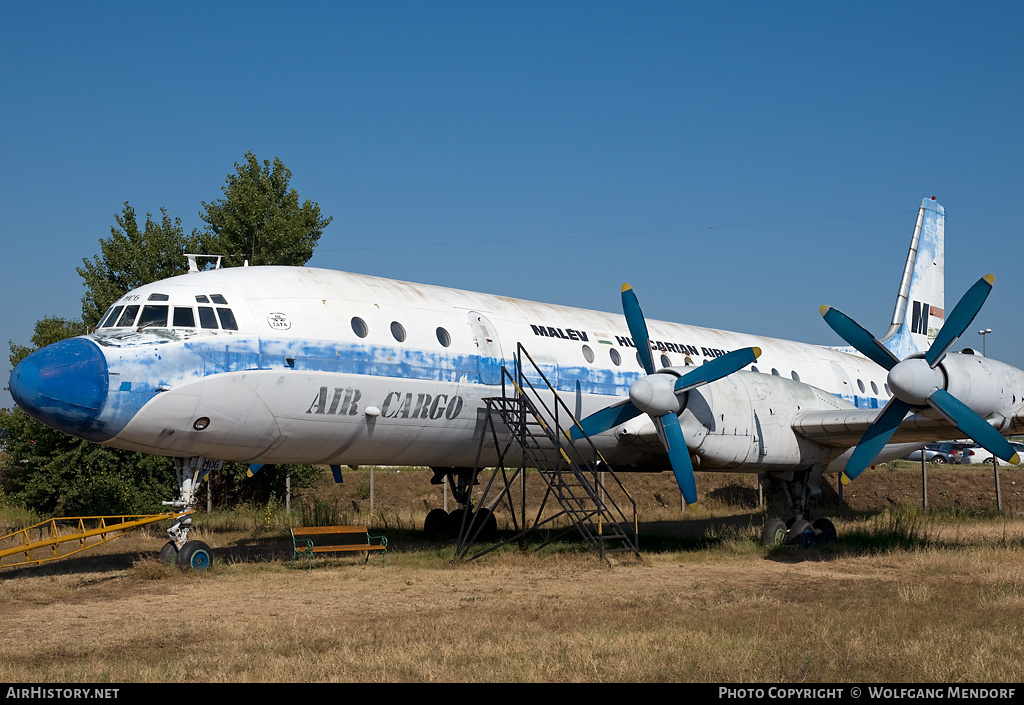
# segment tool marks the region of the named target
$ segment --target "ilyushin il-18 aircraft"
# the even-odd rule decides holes
[[[932,198],[921,203],[889,330],[877,338],[835,308],[821,307],[825,321],[851,348],[836,348],[645,319],[632,287],[622,286],[622,315],[308,267],[247,267],[202,269],[192,259],[189,273],[139,287],[117,300],[92,333],[55,343],[26,357],[12,372],[9,385],[14,400],[28,414],[53,428],[103,445],[175,458],[181,494],[170,504],[185,511],[195,505],[199,470],[221,462],[325,464],[339,474],[341,465],[413,465],[433,467],[437,476],[496,461],[479,442],[481,400],[496,396],[502,369],[522,343],[558,393],[572,396],[577,413],[571,436],[578,443],[587,435],[613,470],[673,471],[687,505],[697,502],[693,470],[767,473],[783,483],[794,516],[766,522],[765,541],[836,537],[828,519],[811,520],[808,501],[823,473],[838,473],[847,484],[873,463],[897,458],[931,440],[967,436],[1010,463],[1020,460],[1003,435],[1024,432],[1024,371],[952,346],[972,322],[993,286],[992,275],[981,278],[947,315],[944,303],[944,209]],[[174,548],[188,553],[189,516],[169,529]]]

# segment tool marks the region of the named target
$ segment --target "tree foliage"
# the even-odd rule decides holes
[[[179,218],[171,219],[165,208],[161,208],[161,220],[157,223],[148,212],[144,226],[140,231],[134,209],[126,202],[121,213],[115,216],[117,226],[112,226],[110,238],[100,240],[101,252],[91,260],[83,259],[83,267],[75,269],[83,279],[87,290],[83,298],[83,322],[93,328],[107,309],[125,293],[145,284],[165,278],[186,273],[188,269],[185,254],[196,252],[200,245],[199,235],[195,233],[186,237]]]
[[[208,254],[223,254],[225,266],[242,266],[246,260],[251,265],[304,265],[311,257],[324,229],[333,219],[321,217],[319,205],[307,199],[300,206],[298,193],[289,184],[292,174],[277,157],[272,164],[265,159],[261,164],[252,152],[246,152],[244,163],[235,163],[235,173],[229,175],[222,190],[225,197],[211,203],[203,202],[200,216],[207,226],[202,240]]]
[[[207,230],[186,235],[179,218],[172,219],[162,207],[159,222],[148,213],[141,228],[134,209],[126,201],[108,238],[99,240],[100,252],[77,269],[87,290],[82,299],[82,321],[49,316],[36,323],[30,347],[9,342],[12,367],[35,350],[95,328],[104,312],[123,295],[139,286],[188,272],[186,253],[229,254],[223,265],[260,264],[302,265],[309,259],[329,218],[321,218],[318,206],[307,200],[300,207],[298,194],[288,186],[292,174],[278,159],[260,164],[250,151],[223,188],[225,199],[204,205]],[[5,431],[5,452],[0,455],[0,496],[6,495],[36,511],[68,515],[156,512],[161,509],[160,501],[176,497],[172,459],[109,448],[69,436],[45,426],[18,409],[0,411],[0,427]],[[297,487],[321,473],[311,466],[266,467],[252,479],[245,478],[245,465],[229,464],[214,482],[214,502],[265,501],[284,492],[284,475],[290,471]]]

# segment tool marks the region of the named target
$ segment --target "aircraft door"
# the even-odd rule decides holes
[[[838,396],[853,403],[855,393],[850,378],[844,369],[837,363],[833,361],[830,365],[837,380]]]
[[[496,385],[501,383],[501,372],[504,361],[501,347],[496,330],[489,320],[482,314],[471,310],[468,315],[468,320],[476,347],[477,361],[477,369],[481,384]]]

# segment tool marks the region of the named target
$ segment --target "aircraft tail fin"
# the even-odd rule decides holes
[[[944,208],[933,198],[922,200],[901,283],[890,327],[880,341],[901,360],[910,355],[927,351],[945,320],[944,303]]]

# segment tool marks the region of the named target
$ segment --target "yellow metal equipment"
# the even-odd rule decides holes
[[[53,518],[7,535],[0,538],[0,568],[19,566],[32,564],[36,565],[70,556],[102,544],[119,537],[129,530],[163,520],[176,518],[188,513],[173,512],[151,515],[129,515]]]

